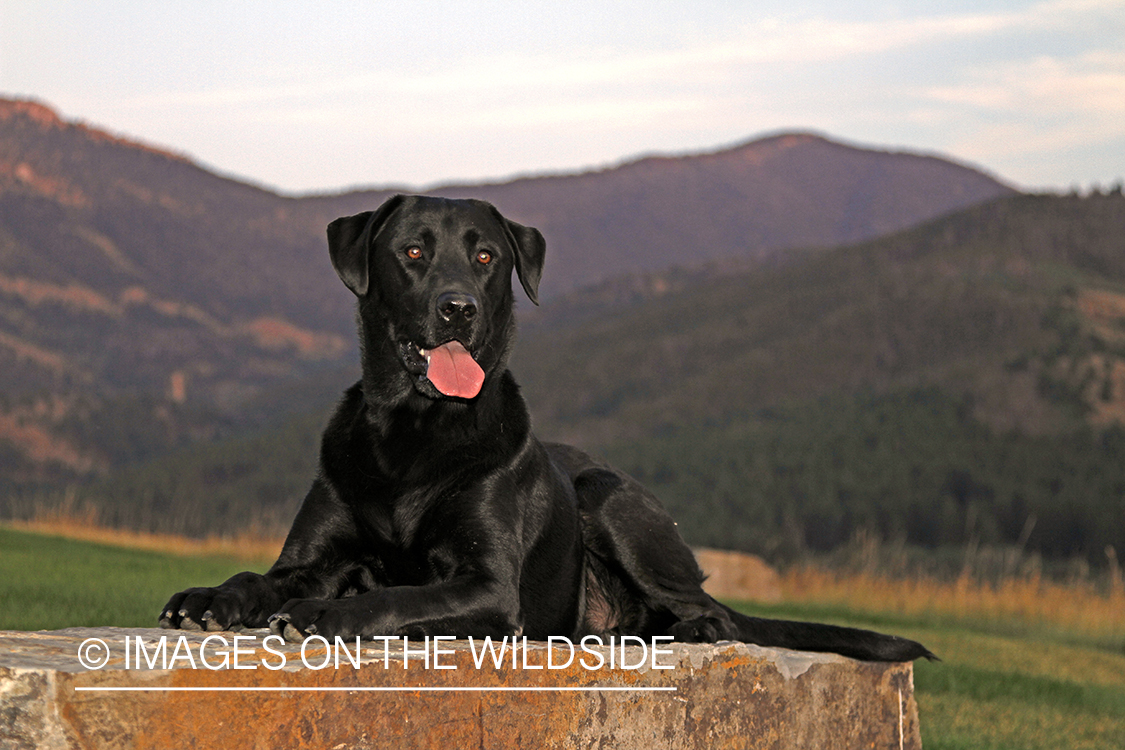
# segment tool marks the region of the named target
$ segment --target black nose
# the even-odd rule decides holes
[[[478,306],[477,300],[471,294],[456,292],[447,292],[440,295],[437,300],[437,310],[442,319],[451,323],[469,322],[477,315]]]

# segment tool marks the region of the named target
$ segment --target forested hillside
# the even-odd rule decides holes
[[[982,544],[1006,545],[1057,560],[1076,557],[1104,565],[1107,545],[1125,549],[1125,207],[1121,193],[1087,196],[1016,196],[972,208],[880,240],[833,250],[812,250],[741,270],[700,268],[648,275],[555,303],[558,310],[581,309],[575,316],[552,315],[550,307],[523,327],[513,364],[541,436],[590,447],[643,479],[674,512],[689,542],[759,552],[777,560],[832,548],[860,533],[931,550]],[[314,473],[317,433],[328,414],[325,406],[281,430],[192,450],[122,473],[108,482],[37,502],[68,502],[72,511],[94,508],[108,522],[200,535],[251,525],[283,531]]]
[[[1105,196],[1017,196],[978,206],[873,242],[823,252],[791,253],[785,263],[698,277],[685,287],[676,283],[682,272],[673,270],[648,281],[648,290],[570,326],[564,321],[525,326],[514,364],[543,433],[601,446],[651,433],[653,429],[833,393],[938,385],[952,393],[972,395],[975,417],[999,429],[1017,428],[1034,433],[1064,428],[1076,419],[1102,424],[1125,413],[1125,366],[1120,353],[1125,342],[1125,201],[1119,193]]]

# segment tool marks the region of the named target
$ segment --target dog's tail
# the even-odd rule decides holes
[[[738,632],[738,640],[766,647],[776,647],[807,651],[830,652],[865,661],[887,661],[902,662],[925,658],[932,661],[939,660],[935,655],[919,643],[908,639],[854,628],[804,622],[758,618],[745,615],[720,604],[728,613]]]

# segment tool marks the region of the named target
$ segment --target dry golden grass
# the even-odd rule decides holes
[[[1033,576],[1007,579],[995,586],[963,577],[951,583],[925,577],[898,579],[874,574],[834,572],[810,565],[792,568],[779,577],[782,602],[853,607],[858,603],[864,611],[953,618],[959,620],[1013,621],[1059,629],[1094,638],[1125,639],[1125,588],[1118,568],[1106,587],[1084,580],[1064,584]],[[256,562],[275,560],[284,540],[244,532],[234,536],[199,539],[108,528],[78,517],[56,516],[21,522],[8,520],[4,525],[15,529],[130,548],[165,552],[181,555],[223,557]]]
[[[783,599],[788,602],[855,606],[857,601],[864,611],[877,611],[919,616],[942,616],[965,620],[1018,621],[1100,638],[1125,639],[1125,589],[1119,576],[1113,577],[1107,591],[1087,580],[1064,584],[1035,577],[1008,579],[997,585],[977,582],[965,577],[949,583],[927,578],[897,580],[866,573],[836,573],[813,567],[798,567],[783,574],[781,580]]]
[[[276,559],[284,540],[255,535],[246,531],[230,537],[209,537],[202,540],[167,534],[156,534],[103,527],[75,517],[40,517],[32,521],[6,521],[3,525],[10,528],[43,534],[116,546],[194,556],[225,557],[241,560],[258,562]]]

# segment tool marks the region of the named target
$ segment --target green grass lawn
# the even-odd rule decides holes
[[[1018,627],[1007,633],[975,623],[942,622],[935,624],[921,619],[809,606],[753,606],[754,614],[834,622],[892,632],[921,641],[943,659],[938,663],[917,662],[914,676],[924,745],[929,750],[1120,750],[1125,747],[1125,648]],[[0,629],[33,630],[83,626],[155,626],[160,608],[171,593],[192,585],[213,585],[243,569],[265,570],[270,561],[255,565],[236,560],[170,555],[71,540],[0,528]]]
[[[867,614],[859,610],[841,611],[819,606],[775,605],[766,607],[745,605],[740,608],[765,616],[823,621],[890,632],[920,641],[941,658],[940,662],[915,662],[915,685],[924,747],[928,750],[1120,750],[1125,747],[1125,647],[1083,641],[1082,637],[1015,625],[1009,630],[1021,633],[1015,636],[994,624],[943,622],[934,626],[920,618]]]
[[[0,629],[15,630],[57,629],[78,626],[156,627],[160,610],[173,593],[191,586],[219,584],[232,574],[249,568],[264,571],[272,561],[263,561],[257,565],[230,559],[170,555],[98,544],[13,530],[0,527],[0,613]]]

